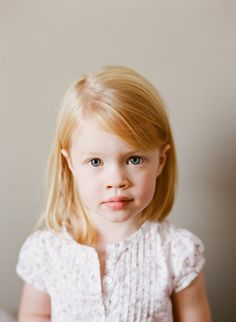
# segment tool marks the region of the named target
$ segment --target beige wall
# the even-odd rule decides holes
[[[175,136],[178,156],[180,176],[179,192],[171,216],[174,223],[192,230],[205,242],[207,262],[205,268],[207,290],[215,322],[235,322],[235,314],[233,308],[235,280],[233,269],[233,248],[235,224],[236,170],[236,151],[235,146],[236,126],[236,64],[236,1],[210,1],[106,0],[37,0],[0,0],[0,90],[0,140],[1,144],[0,175],[1,203],[0,248],[0,307],[16,312],[22,284],[15,274],[15,267],[20,246],[29,233],[40,211],[42,204],[43,175],[55,127],[57,113],[61,99],[68,86],[84,72],[91,71],[105,64],[123,64],[136,69],[154,83],[166,103]]]

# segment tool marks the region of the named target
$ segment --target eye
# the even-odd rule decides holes
[[[97,167],[101,165],[101,160],[97,158],[96,158],[89,160],[89,162],[93,167]]]
[[[138,156],[133,156],[129,158],[129,161],[134,165],[138,165],[143,163],[144,161],[144,159],[142,157]]]

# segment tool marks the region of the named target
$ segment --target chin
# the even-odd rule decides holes
[[[112,223],[120,223],[128,221],[136,215],[131,214],[133,215],[129,214],[120,212],[113,212],[113,213],[102,215],[101,216],[103,219]]]
[[[89,211],[91,215],[97,217],[98,220],[99,218],[107,222],[114,223],[120,223],[128,221],[135,217],[140,212],[138,211],[132,212],[134,211],[120,210],[115,210],[101,209],[103,210],[99,209],[93,210],[88,208]]]

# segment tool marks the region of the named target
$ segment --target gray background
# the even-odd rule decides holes
[[[43,204],[43,177],[56,123],[57,115],[62,98],[69,85],[83,73],[95,70],[105,64],[119,64],[134,68],[151,81],[158,89],[166,104],[175,137],[178,157],[180,178],[178,194],[171,218],[176,225],[190,229],[202,239],[206,248],[205,254],[207,262],[204,269],[207,289],[214,322],[235,322],[234,298],[235,280],[234,270],[235,244],[236,151],[235,147],[236,125],[236,64],[236,1],[212,1],[104,0],[95,1],[89,0],[40,0],[0,0],[0,6],[0,114],[0,189],[1,195],[0,208],[0,306],[13,313],[17,311],[22,283],[15,273],[15,267],[20,246],[31,231]]]

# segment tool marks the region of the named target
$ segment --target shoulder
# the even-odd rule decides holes
[[[32,285],[38,289],[43,291],[47,290],[50,283],[50,279],[56,271],[58,262],[68,251],[68,246],[67,248],[68,240],[64,237],[54,233],[46,229],[36,231],[28,236],[21,247],[18,258],[16,269],[17,274],[26,282]]]
[[[44,251],[45,252],[49,251],[55,247],[56,245],[60,244],[60,240],[55,234],[50,231],[46,229],[41,229],[43,230],[38,230],[30,234],[25,240],[22,245],[20,252],[20,254],[27,252],[36,252],[36,253]]]
[[[205,248],[203,243],[201,239],[195,234],[188,229],[182,228],[177,227],[168,220],[165,220],[157,225],[158,233],[162,245],[164,249],[163,253],[165,257],[165,260],[169,270],[175,292],[178,292],[188,286],[196,277],[202,269],[205,262],[204,254]]]
[[[54,237],[53,233],[49,230],[45,228],[46,229],[41,229],[33,232],[26,238],[24,244],[27,245],[34,243],[46,244],[45,243],[46,241],[53,238]]]
[[[33,233],[28,236],[25,240],[23,244],[20,249],[16,268],[16,272],[24,281],[33,286],[41,291],[47,291],[47,284],[49,267],[50,257],[48,253],[48,240],[50,236],[50,232],[44,230],[40,230]]]
[[[68,251],[68,244],[70,248],[71,242],[63,233],[55,233],[47,229],[42,229],[36,231],[32,233],[26,238],[21,247],[19,253],[18,258],[19,256],[18,266],[25,266],[26,263],[31,266],[34,262],[37,267],[41,262],[41,266],[44,263],[50,264],[50,262],[54,262],[58,260],[62,257],[64,253]]]
[[[204,245],[201,239],[195,234],[189,230],[184,228],[180,228],[175,225],[176,224],[171,223],[169,219],[166,219],[161,222],[153,223],[153,227],[152,228],[157,235],[161,244],[170,247],[173,251],[176,249],[181,250],[182,248],[186,249],[186,247],[189,248],[193,247],[193,246],[200,249],[204,252]]]

